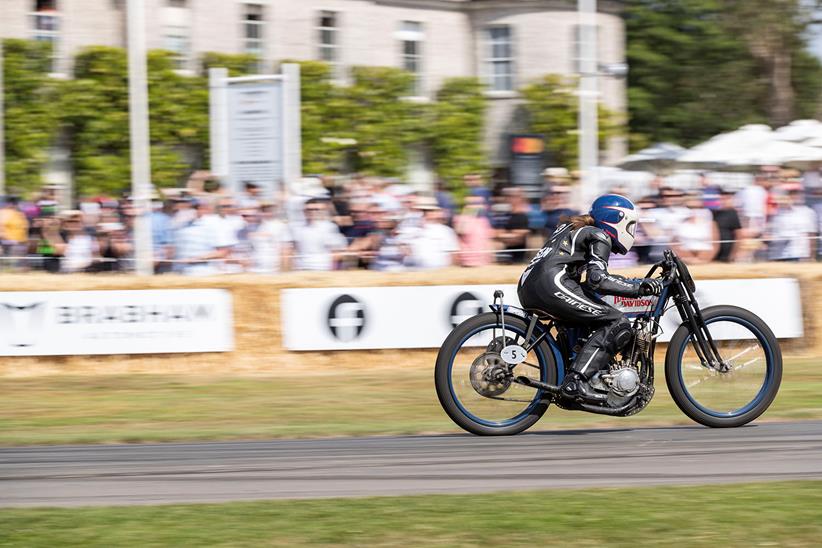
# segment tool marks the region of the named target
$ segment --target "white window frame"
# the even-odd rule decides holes
[[[400,66],[405,70],[413,74],[415,78],[411,92],[411,96],[416,97],[421,97],[425,96],[425,80],[424,76],[425,62],[424,60],[425,48],[424,44],[425,40],[424,23],[420,21],[404,20],[400,22],[400,30],[395,34],[399,42]],[[409,44],[413,44],[415,49],[414,53],[408,53],[405,47]]]
[[[340,42],[340,12],[335,10],[322,9],[317,12],[316,26],[315,29],[317,40],[317,56],[318,60],[328,63],[332,68],[332,73],[335,79],[340,79],[342,76],[342,50]],[[326,26],[322,23],[328,14],[333,18],[333,26]],[[329,44],[324,41],[324,34],[329,32],[332,40]],[[331,59],[326,58],[325,52],[330,52]]]
[[[484,50],[483,61],[485,82],[490,93],[503,94],[515,93],[517,84],[516,72],[514,31],[512,25],[503,24],[499,25],[489,25],[483,28],[483,46]],[[507,42],[493,38],[492,32],[501,29],[507,30],[508,56],[495,57],[494,48],[495,44]],[[508,72],[497,73],[496,68],[507,64]],[[509,85],[498,88],[498,81],[506,79],[507,78]]]
[[[61,45],[61,39],[60,34],[62,26],[62,15],[59,9],[59,0],[55,0],[54,4],[56,8],[54,11],[36,11],[36,0],[34,3],[34,9],[29,14],[32,40],[50,42],[52,46],[51,61],[51,72],[55,74],[58,70],[62,59],[60,55]],[[42,29],[38,28],[38,24],[41,18],[52,21],[53,28],[49,29]]]
[[[242,17],[241,21],[243,41],[243,51],[248,54],[252,54],[256,55],[258,59],[256,69],[257,73],[262,70],[266,56],[266,42],[265,35],[267,28],[267,22],[266,18],[267,12],[270,9],[266,2],[245,2],[241,3],[242,9]],[[260,20],[248,19],[252,9],[259,9]],[[249,37],[249,29],[253,27],[257,27],[257,38]]]
[[[175,69],[183,73],[188,73],[192,71],[193,56],[191,19],[192,11],[190,0],[165,0],[163,9],[162,24],[162,37],[163,49],[173,52]]]

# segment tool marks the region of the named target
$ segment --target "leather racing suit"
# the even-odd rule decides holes
[[[639,297],[643,279],[628,279],[608,273],[607,266],[612,246],[611,237],[601,229],[594,226],[575,228],[570,222],[559,226],[542,249],[537,254],[523,273],[518,283],[518,296],[521,304],[526,308],[539,310],[542,314],[572,325],[584,325],[596,328],[576,358],[572,369],[588,381],[597,371],[607,368],[611,358],[628,344],[632,335],[631,324],[620,311],[603,302],[593,293],[631,297]],[[581,282],[583,272],[586,276],[585,282]]]

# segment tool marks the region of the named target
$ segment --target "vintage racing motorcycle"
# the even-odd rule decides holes
[[[760,416],[774,400],[781,382],[782,360],[779,344],[770,328],[756,315],[740,307],[720,305],[700,310],[694,294],[696,285],[686,266],[671,249],[664,252],[664,259],[653,266],[646,278],[659,274],[664,286],[660,296],[638,299],[624,315],[633,321],[633,340],[611,362],[610,367],[595,374],[590,383],[600,396],[594,401],[561,397],[558,386],[577,353],[590,335],[590,329],[566,325],[539,312],[504,304],[502,291],[495,292],[491,311],[466,319],[451,332],[439,350],[435,371],[436,390],[443,408],[455,423],[467,431],[478,435],[509,435],[519,433],[536,424],[552,402],[562,408],[614,416],[629,416],[646,408],[654,394],[654,352],[661,330],[659,321],[670,305],[678,310],[682,322],[669,341],[665,361],[665,376],[670,394],[680,409],[690,418],[709,427],[734,427],[743,425]]]

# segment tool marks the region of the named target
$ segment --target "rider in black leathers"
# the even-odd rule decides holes
[[[518,297],[524,308],[540,310],[541,314],[573,324],[597,327],[577,355],[571,370],[563,379],[562,394],[572,398],[597,399],[588,382],[595,373],[608,367],[611,359],[630,342],[632,335],[631,324],[620,311],[603,302],[596,294],[635,297],[660,294],[661,282],[653,279],[630,279],[610,274],[606,269],[612,250],[624,254],[631,248],[638,217],[638,210],[628,199],[617,195],[605,195],[596,200],[587,216],[572,217],[570,221],[560,225],[521,276],[518,287]]]

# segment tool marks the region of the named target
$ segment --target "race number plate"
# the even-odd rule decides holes
[[[524,362],[527,356],[527,353],[524,348],[518,345],[509,345],[502,349],[500,354],[505,362],[511,365],[515,365]]]

